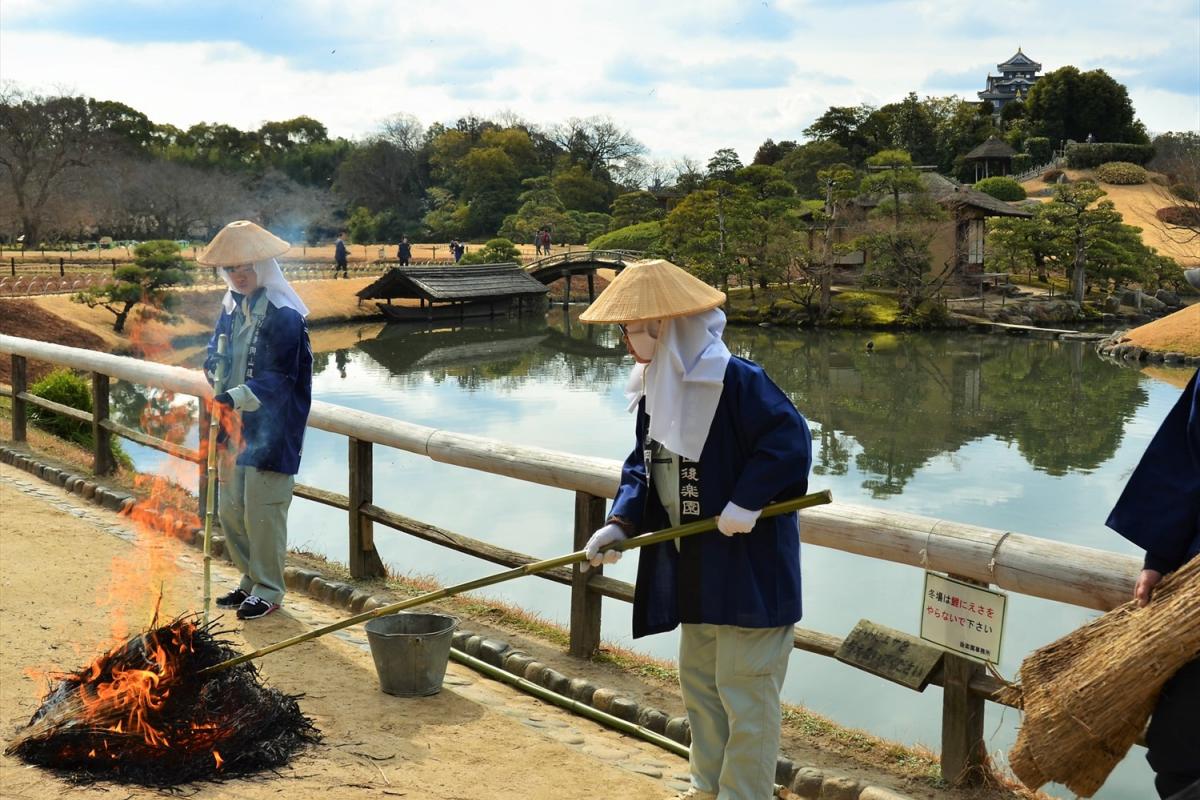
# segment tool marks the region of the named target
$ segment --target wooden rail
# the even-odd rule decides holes
[[[621,463],[435,429],[314,400],[308,425],[348,437],[350,477],[348,495],[297,483],[295,496],[347,511],[351,573],[357,577],[380,575],[385,569],[374,545],[374,523],[494,563],[515,567],[535,558],[398,514],[373,503],[372,448],[376,444],[412,452],[438,461],[574,492],[575,522],[572,547],[577,550],[603,521],[606,499],[616,494]],[[844,503],[836,503],[800,512],[806,543],[940,572],[1019,593],[1107,611],[1126,600],[1141,563],[1137,558],[1023,534]],[[97,436],[95,464],[98,475],[113,468],[99,442],[113,433],[198,463],[198,453],[116,424],[107,418],[108,384],[110,377],[207,399],[212,393],[200,372],[0,334],[0,351],[12,358],[13,440],[26,440],[26,406],[32,404],[92,423]],[[942,670],[931,681],[943,687],[942,772],[949,780],[968,783],[977,778],[984,749],[982,722],[984,700],[993,700],[1000,683],[969,661],[947,653]],[[600,644],[601,597],[632,603],[633,586],[593,570],[585,573],[574,567],[550,571],[540,577],[571,587],[570,653],[587,658]],[[39,398],[26,391],[27,359],[49,362],[92,373],[94,412],[90,414]],[[837,636],[796,627],[795,648],[831,657],[843,641]]]

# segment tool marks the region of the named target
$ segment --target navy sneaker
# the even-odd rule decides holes
[[[249,595],[241,604],[237,612],[237,618],[243,620],[256,619],[264,617],[272,613],[280,607],[278,604],[271,603],[260,598],[254,595]]]
[[[215,603],[218,607],[225,608],[238,608],[250,596],[245,592],[238,588],[216,599]]]

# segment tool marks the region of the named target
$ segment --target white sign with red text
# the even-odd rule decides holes
[[[1007,596],[1005,594],[926,571],[920,637],[964,657],[995,664],[999,663]]]

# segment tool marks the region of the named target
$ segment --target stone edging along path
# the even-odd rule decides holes
[[[619,695],[614,690],[598,687],[586,679],[570,677],[503,641],[460,629],[454,633],[452,646],[491,665],[528,680],[549,690],[645,728],[687,746],[692,741],[687,717],[671,717],[659,710]],[[781,756],[777,761],[776,782],[804,800],[907,800],[904,796],[882,787],[864,785],[852,777],[796,763]],[[137,497],[119,489],[110,489],[89,476],[82,476],[40,461],[23,450],[0,444],[0,463],[9,464],[115,512],[127,513],[137,501]],[[284,578],[289,589],[307,594],[311,598],[356,614],[391,604],[394,599],[382,594],[372,594],[349,583],[332,580],[313,570],[287,566]],[[189,527],[177,520],[171,534],[185,543],[200,549],[203,545],[203,530]],[[212,541],[213,556],[227,559],[223,537],[215,534]]]

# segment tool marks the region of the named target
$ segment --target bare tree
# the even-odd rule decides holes
[[[574,161],[594,173],[601,170],[607,170],[632,158],[642,156],[646,147],[629,132],[618,127],[610,117],[593,116],[585,119],[571,118],[565,123],[555,126],[549,133],[551,140],[569,154]]]
[[[1156,156],[1150,166],[1165,174],[1166,185],[1155,184],[1155,226],[1171,241],[1181,245],[1195,245],[1200,243],[1200,133],[1171,133],[1155,138]]]
[[[104,143],[87,102],[83,97],[43,97],[6,85],[0,91],[0,166],[7,177],[21,228],[27,243],[34,246],[38,242],[48,205],[72,171],[89,166]]]

